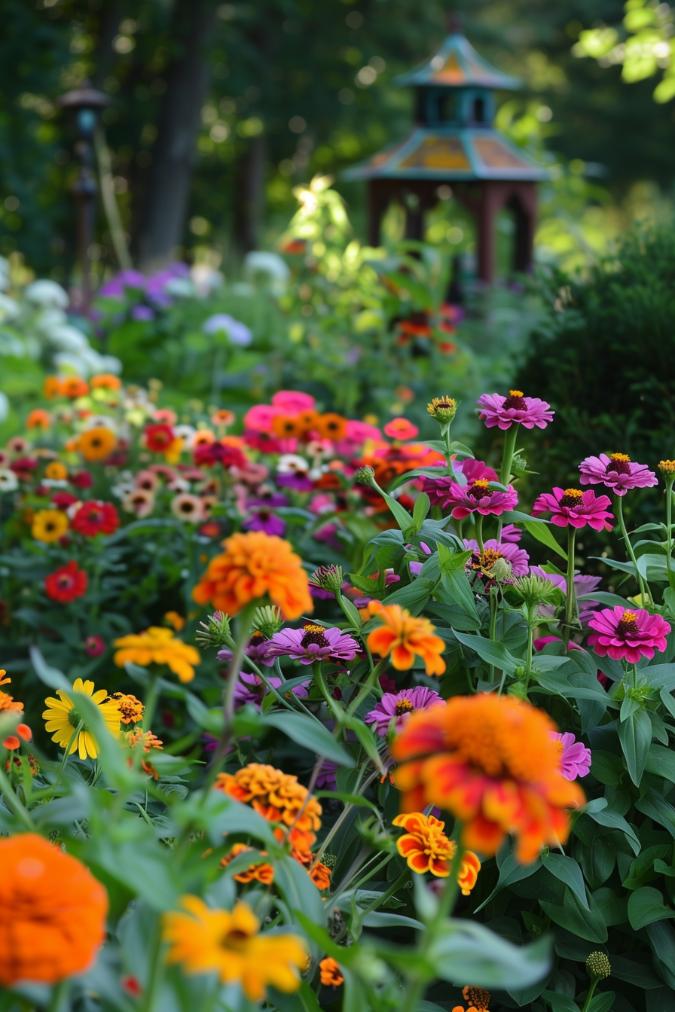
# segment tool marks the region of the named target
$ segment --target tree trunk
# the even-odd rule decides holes
[[[158,131],[146,180],[145,194],[134,244],[139,264],[144,269],[155,268],[167,263],[175,256],[183,235],[202,107],[208,88],[208,69],[207,48],[215,25],[217,0],[175,0],[170,35],[174,53],[167,72],[166,87],[159,115]]]
[[[238,252],[244,253],[257,248],[264,207],[264,196],[266,161],[266,138],[262,133],[251,139],[237,161],[235,173],[235,190],[236,198],[233,210],[233,237]]]

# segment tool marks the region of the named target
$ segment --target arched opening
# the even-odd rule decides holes
[[[486,121],[486,103],[485,98],[479,96],[474,99],[472,105],[472,122],[476,125],[484,125]]]

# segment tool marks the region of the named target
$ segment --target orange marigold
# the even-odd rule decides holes
[[[76,447],[86,461],[93,462],[105,460],[115,449],[117,445],[117,438],[114,432],[107,427],[101,425],[85,430],[79,437]]]
[[[268,886],[272,884],[274,880],[274,870],[273,866],[265,862],[261,862],[252,864],[242,871],[233,876],[234,880],[242,884],[247,884],[256,881],[263,885]],[[221,859],[220,864],[223,868],[227,867],[235,858],[247,852],[251,852],[251,848],[245,844],[241,843],[235,843],[232,847],[228,854]]]
[[[428,619],[414,616],[407,610],[398,605],[386,605],[379,601],[371,601],[365,610],[367,618],[377,616],[383,624],[374,629],[368,636],[367,645],[372,652],[382,656],[390,656],[392,665],[398,670],[408,670],[413,666],[416,654],[422,658],[427,675],[441,675],[445,670],[445,662],[440,658],[445,648],[443,640],[434,634],[434,627]]]
[[[583,805],[585,796],[579,785],[562,777],[559,746],[552,734],[557,728],[547,715],[526,702],[511,697],[483,694],[467,697],[456,697],[423,711],[412,714],[392,744],[392,755],[400,765],[394,774],[394,783],[404,794],[403,804],[406,811],[418,811],[431,804],[450,810],[463,825],[461,844],[489,855],[495,854],[508,834],[516,836],[516,858],[524,864],[535,860],[543,845],[557,846],[566,841],[569,831],[569,809]]]
[[[285,619],[296,619],[314,608],[307,577],[300,559],[293,551],[289,543],[278,537],[256,531],[234,534],[224,542],[225,552],[212,559],[204,575],[193,591],[193,598],[200,604],[210,603],[213,607],[230,615],[236,614],[246,605],[267,595],[279,608]]]
[[[311,880],[318,890],[324,891],[330,888],[332,872],[328,866],[321,862],[311,864],[308,869],[308,873]]]
[[[344,982],[344,978],[339,963],[331,957],[326,956],[319,962],[320,976],[320,981],[323,986],[336,988],[341,986]]]
[[[270,765],[251,763],[233,774],[220,773],[215,782],[215,787],[239,801],[249,805],[268,821],[277,824],[277,834],[281,840],[287,838],[295,855],[308,857],[316,840],[316,833],[321,827],[321,805],[293,775],[286,774]]]
[[[40,429],[45,430],[49,429],[52,423],[52,417],[49,412],[40,408],[32,410],[28,415],[26,421],[26,427],[29,429]]]
[[[90,383],[92,389],[105,389],[115,391],[120,389],[122,384],[120,378],[116,375],[109,373],[102,373],[96,375],[91,378]]]
[[[422,874],[428,871],[433,875],[439,877],[448,877],[456,851],[456,843],[446,836],[444,823],[432,816],[417,812],[398,815],[393,821],[393,825],[405,829],[406,833],[397,840],[397,852],[405,858],[409,868],[416,873]],[[472,850],[465,850],[462,855],[457,880],[463,895],[469,895],[476,883],[481,866],[480,860]]]
[[[104,940],[108,904],[106,891],[83,864],[37,834],[28,833],[0,839],[0,904],[5,914],[0,921],[0,983],[4,988],[23,981],[52,984],[87,969]]]

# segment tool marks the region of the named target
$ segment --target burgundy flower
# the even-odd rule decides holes
[[[87,637],[84,642],[84,649],[88,656],[93,657],[101,656],[106,651],[106,643],[100,635],[92,634]]]
[[[652,615],[643,609],[625,610],[621,605],[603,609],[591,616],[588,625],[595,631],[588,637],[588,642],[599,656],[607,656],[616,660],[624,659],[634,664],[643,656],[651,659],[656,651],[666,651],[667,637],[671,630],[670,624],[658,615]]]
[[[322,660],[352,660],[360,650],[358,642],[353,638],[335,627],[325,627],[313,624],[307,624],[299,629],[284,629],[274,635],[269,642],[268,656],[273,657],[289,656],[305,665]]]
[[[510,390],[507,397],[497,394],[482,394],[478,400],[479,416],[488,428],[497,427],[501,430],[508,430],[515,424],[519,424],[528,429],[536,427],[544,430],[553,419],[554,414],[548,403],[538,398],[526,397],[520,390]]]
[[[478,478],[463,486],[455,482],[450,483],[446,491],[439,501],[439,505],[446,509],[450,509],[452,518],[461,520],[474,513],[485,516],[490,515],[498,516],[510,510],[514,509],[518,501],[518,494],[511,484],[505,489],[491,488],[489,480],[485,478]]]
[[[564,489],[555,486],[551,493],[543,493],[538,496],[532,507],[533,516],[550,513],[552,523],[560,527],[582,528],[587,525],[596,531],[612,529],[614,517],[608,508],[611,503],[609,497],[604,495],[596,496],[592,490]]]
[[[650,487],[658,484],[658,479],[655,473],[645,465],[631,461],[630,457],[623,453],[613,453],[609,455],[590,456],[583,460],[579,466],[581,484],[601,484],[613,490],[617,495],[622,496],[628,491],[635,488]]]
[[[574,734],[567,732],[562,733],[552,732],[552,737],[561,743],[561,770],[563,777],[569,781],[573,781],[588,774],[590,770],[592,757],[591,750],[575,738]]]
[[[416,711],[425,709],[437,703],[442,702],[442,697],[435,691],[424,686],[419,686],[397,692],[385,692],[377,706],[365,716],[365,722],[372,725],[376,734],[381,737],[386,736],[393,721],[396,732],[400,731],[411,714]]]
[[[212,466],[219,463],[226,469],[232,468],[243,469],[246,464],[246,457],[238,447],[216,442],[205,444],[200,444],[195,447],[193,453],[194,463],[199,466]]]

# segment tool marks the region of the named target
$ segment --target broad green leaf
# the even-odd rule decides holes
[[[606,941],[608,936],[607,927],[601,913],[593,904],[587,910],[582,907],[570,891],[564,895],[562,906],[539,898],[539,904],[544,912],[552,921],[578,937],[596,943],[602,943]]]
[[[475,921],[453,919],[447,922],[446,927],[433,946],[430,957],[438,977],[458,986],[464,985],[467,980],[480,981],[481,987],[507,989],[523,988],[542,980],[549,971],[551,960],[551,941],[547,938],[542,938],[531,944],[523,947],[515,946]]]
[[[512,675],[519,663],[500,642],[495,642],[477,634],[461,633],[455,630],[454,635],[461,644],[478,654],[486,662]]]
[[[537,521],[532,518],[529,518],[523,522],[525,528],[530,535],[544,545],[557,554],[563,560],[567,561],[567,552],[560,545],[554,536],[548,524],[544,521]]]
[[[652,726],[649,714],[646,710],[642,709],[630,713],[626,719],[618,724],[618,734],[629,774],[634,784],[639,787],[643,775],[652,739]]]
[[[319,721],[305,715],[283,711],[264,715],[263,721],[265,726],[275,728],[304,748],[315,753],[318,757],[323,757],[340,765],[350,768],[354,766],[354,761],[352,757],[344,748]]]
[[[570,888],[578,900],[586,909],[590,909],[582,872],[577,862],[570,857],[550,851],[542,857],[542,862],[547,871]]]
[[[627,911],[629,922],[634,931],[639,931],[646,926],[655,922],[675,917],[675,908],[665,905],[663,896],[659,890],[649,886],[645,886],[631,893],[628,900]]]
[[[641,844],[634,830],[627,820],[617,813],[607,808],[594,808],[591,803],[583,810],[582,815],[587,815],[597,823],[607,828],[614,829],[623,833],[626,837],[629,845],[635,854],[639,853],[641,849]],[[596,799],[604,801],[607,799]]]

